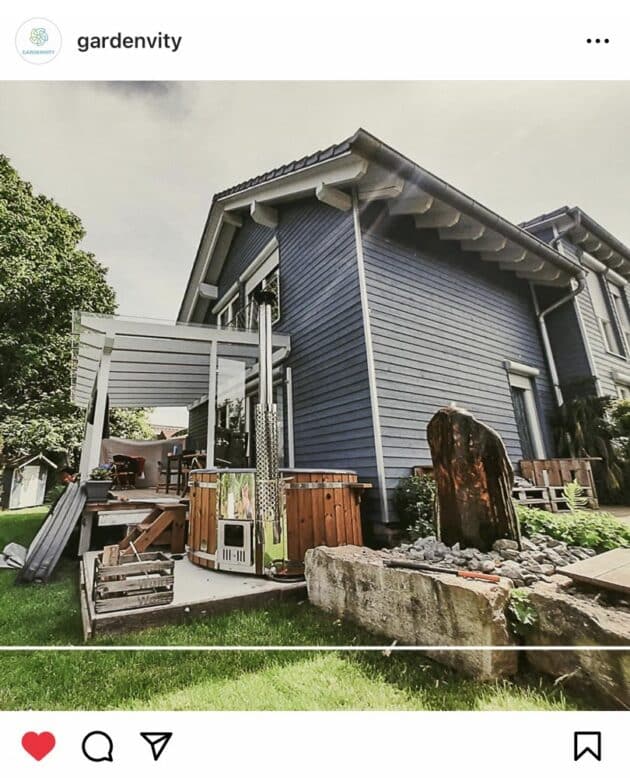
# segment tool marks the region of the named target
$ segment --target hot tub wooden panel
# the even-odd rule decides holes
[[[363,545],[360,511],[360,502],[362,490],[358,484],[356,473],[349,471],[282,470],[282,476],[285,480],[285,488],[287,523],[287,561],[296,564],[303,563],[306,550],[322,545],[331,547],[348,544]],[[202,567],[214,568],[214,561],[207,557],[215,554],[217,542],[216,527],[216,483],[218,470],[201,470],[191,472],[189,547],[189,559]],[[213,484],[209,489],[206,484]]]

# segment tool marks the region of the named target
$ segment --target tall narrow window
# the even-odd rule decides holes
[[[513,401],[518,432],[521,445],[522,455],[524,459],[536,459],[531,429],[527,411],[526,394],[527,390],[520,387],[511,386],[511,392]]]
[[[509,383],[515,418],[523,459],[545,458],[545,452],[543,438],[536,401],[535,388],[535,380],[539,373],[538,369],[518,363],[508,361],[504,363],[508,373]]]
[[[630,319],[626,302],[624,298],[624,292],[620,287],[610,282],[608,286],[615,310],[621,331],[622,338],[624,345],[624,349],[627,355],[630,354]]]
[[[587,284],[591,300],[599,325],[606,348],[609,352],[616,354],[621,354],[621,347],[612,322],[610,307],[607,301],[601,279],[599,274],[593,271],[587,271]]]

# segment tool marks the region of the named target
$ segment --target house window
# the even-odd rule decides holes
[[[518,363],[509,361],[505,363],[508,374],[510,388],[515,417],[523,459],[545,458],[545,452],[535,393],[535,380],[539,373],[538,369]]]
[[[251,329],[256,323],[258,314],[258,307],[254,300],[254,294],[259,290],[264,290],[273,291],[275,295],[275,302],[272,311],[272,324],[276,324],[280,318],[280,288],[279,269],[277,266],[253,288],[248,294],[248,304],[249,320],[248,325]]]
[[[221,328],[232,328],[236,326],[236,318],[238,307],[239,297],[237,293],[217,314],[217,325]]]
[[[608,286],[615,311],[618,320],[626,354],[630,354],[630,318],[628,314],[628,309],[623,290],[618,286],[609,282]]]
[[[246,319],[248,328],[256,328],[258,316],[258,307],[253,298],[254,293],[259,289],[274,291],[276,300],[272,314],[272,323],[276,324],[280,319],[281,315],[280,290],[279,259],[279,251],[277,242],[275,238],[261,253],[246,272],[246,278],[244,278],[247,315]]]
[[[612,321],[610,306],[607,302],[604,289],[600,275],[590,270],[587,274],[587,284],[594,311],[598,321],[606,349],[611,353],[621,355],[621,348]]]
[[[617,397],[622,400],[630,400],[630,386],[623,384],[616,384],[616,389]]]

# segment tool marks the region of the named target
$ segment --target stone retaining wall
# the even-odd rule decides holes
[[[509,631],[506,610],[511,583],[505,579],[499,585],[469,580],[446,574],[426,573],[384,567],[383,561],[389,557],[386,553],[353,546],[334,548],[320,547],[307,552],[305,565],[309,598],[313,604],[337,616],[350,619],[372,632],[407,645],[431,646],[454,645],[482,646],[487,645],[508,646],[516,644]],[[457,651],[426,652],[437,660],[473,677],[486,679],[509,676],[517,671],[517,651]]]
[[[422,646],[499,646],[495,651],[426,651],[432,658],[470,676],[480,679],[493,679],[515,675],[520,651],[502,651],[500,647],[520,645],[508,626],[507,609],[512,582],[504,578],[498,585],[463,579],[452,575],[384,567],[384,560],[391,558],[391,554],[353,546],[335,548],[320,547],[307,552],[305,563],[308,592],[312,603],[338,617],[350,619],[370,631],[402,644]],[[628,652],[587,650],[565,651],[523,651],[533,667],[556,678],[563,677],[593,689],[616,707],[630,707],[630,615],[627,610],[604,607],[592,599],[566,591],[567,577],[555,576],[552,583],[537,583],[528,589],[530,602],[537,615],[537,623],[525,642],[532,646],[629,646]]]
[[[620,609],[604,608],[591,600],[566,592],[562,586],[538,583],[532,587],[529,599],[538,616],[538,623],[526,641],[529,645],[544,646],[630,646],[630,614]],[[567,677],[580,684],[589,686],[602,696],[615,702],[621,706],[630,707],[630,651],[579,650],[575,651],[527,651],[527,658],[532,667],[556,677]]]

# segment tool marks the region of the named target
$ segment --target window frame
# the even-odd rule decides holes
[[[607,278],[607,288],[611,299],[612,307],[618,327],[620,339],[626,356],[630,355],[630,316],[623,288]]]
[[[514,408],[514,401],[512,395],[512,388],[523,390],[524,408],[534,455],[536,459],[546,459],[546,448],[538,405],[535,380],[541,372],[537,369],[528,365],[507,361],[503,364],[507,371],[510,390],[510,399]],[[515,417],[516,421],[516,410],[514,410]]]
[[[216,314],[216,322],[218,327],[224,329],[235,328],[233,323],[235,315],[235,307],[238,311],[239,295],[237,291]],[[226,313],[228,314],[227,319],[224,324],[221,320],[222,316]]]
[[[613,307],[612,296],[605,278],[602,273],[588,268],[587,273],[587,286],[590,302],[599,327],[605,349],[607,353],[616,357],[625,359],[627,353],[624,347],[623,339],[616,323],[616,312]],[[605,311],[600,308],[603,304]]]
[[[277,244],[274,244],[263,262],[259,264],[256,260],[251,264],[256,265],[254,272],[245,280],[244,287],[247,315],[247,326],[251,329],[255,325],[254,316],[254,307],[252,298],[254,291],[260,287],[265,289],[271,277],[275,275],[276,279],[277,315],[272,318],[272,324],[275,325],[280,321],[282,314],[280,296],[280,271],[279,250]]]

